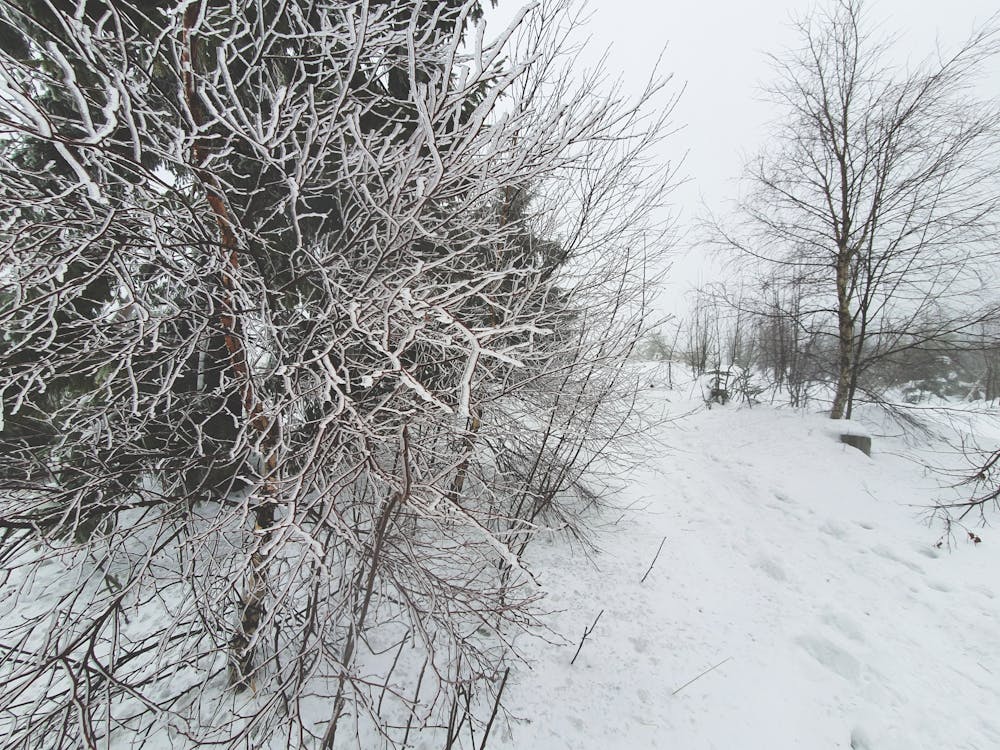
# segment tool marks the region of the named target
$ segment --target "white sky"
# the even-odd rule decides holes
[[[586,5],[593,16],[583,33],[589,35],[593,60],[607,48],[609,73],[622,75],[627,87],[640,88],[663,51],[662,72],[674,74],[673,85],[687,87],[675,111],[674,122],[683,128],[671,139],[663,158],[675,162],[687,154],[681,173],[689,179],[674,195],[682,230],[705,212],[702,203],[717,214],[725,214],[728,199],[734,198],[744,162],[762,147],[767,132],[766,123],[778,114],[758,100],[759,85],[773,79],[765,54],[780,53],[797,43],[789,19],[805,14],[815,3],[802,0],[593,0]],[[866,14],[885,34],[898,36],[899,62],[918,62],[933,53],[936,43],[946,49],[953,47],[1000,9],[999,0],[868,0]],[[662,307],[669,312],[682,313],[684,290],[714,276],[711,265],[700,253],[684,253],[682,247],[672,269],[670,288]],[[498,32],[524,3],[520,0],[500,0],[498,9],[487,12],[488,29]],[[1000,59],[988,82],[987,95],[1000,95]]]

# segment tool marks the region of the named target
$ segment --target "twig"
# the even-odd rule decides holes
[[[451,708],[447,730],[446,742],[444,750],[451,750],[458,736],[467,714],[463,715],[456,728],[455,722],[458,717],[458,704],[463,692],[460,680],[461,666],[462,655],[460,653],[456,665],[455,673],[456,685],[456,693]]]
[[[572,660],[571,661],[571,666],[579,654],[586,639],[590,633],[592,633],[595,628],[597,623],[604,611],[603,608],[598,614],[591,626],[588,628],[585,627],[584,633]]]
[[[405,748],[410,733],[412,720],[415,712],[415,708],[418,703],[420,690],[425,671],[428,664],[428,659],[426,659],[419,674],[413,700],[413,708],[411,708],[408,718],[402,745]]]
[[[393,662],[386,676],[380,696],[376,713],[381,716],[382,704],[383,700],[386,693],[391,676],[397,666],[400,655],[410,636],[410,632],[408,631],[405,637],[401,640]]]
[[[478,750],[485,750],[488,738],[499,708],[502,695],[511,669],[508,667],[505,672],[499,687],[493,709],[489,720],[485,728],[483,738]]]
[[[694,682],[732,659],[732,657],[730,656],[699,674],[672,692],[671,695],[675,695]]]
[[[664,536],[654,557],[649,567],[643,577],[641,578],[640,583],[644,583],[649,574],[652,570],[666,541],[667,537]]]

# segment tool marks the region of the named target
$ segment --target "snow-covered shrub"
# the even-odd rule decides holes
[[[588,474],[607,454],[630,413],[634,384],[621,369],[641,332],[658,203],[670,174],[649,168],[645,155],[661,134],[663,113],[646,115],[659,83],[633,103],[600,94],[599,74],[573,85],[563,42],[572,25],[557,4],[544,3],[491,42],[484,35],[476,2],[89,2],[77,8],[28,0],[0,5],[3,135],[0,141],[0,384],[4,462],[0,492],[0,553],[7,575],[0,624],[0,735],[6,748],[62,748],[152,741],[244,747],[332,747],[345,732],[400,744],[460,694],[470,696],[501,674],[515,631],[531,628],[537,591],[520,555],[539,527],[580,525],[578,509],[595,498]]]

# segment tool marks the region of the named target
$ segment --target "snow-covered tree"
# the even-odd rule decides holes
[[[0,387],[4,464],[0,481],[0,555],[6,576],[0,626],[0,735],[10,749],[213,742],[223,746],[334,747],[340,735],[376,731],[397,745],[456,699],[491,685],[512,655],[513,633],[532,626],[537,589],[522,555],[539,528],[581,529],[580,512],[600,494],[600,474],[629,415],[633,386],[621,368],[640,334],[662,203],[671,174],[647,161],[669,108],[650,109],[661,84],[655,82],[634,102],[602,91],[600,72],[573,76],[566,41],[575,23],[561,3],[543,3],[488,41],[477,2],[255,0],[247,3],[23,0],[0,3]]]

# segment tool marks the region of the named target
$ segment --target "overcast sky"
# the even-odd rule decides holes
[[[683,172],[689,182],[676,192],[676,206],[683,227],[704,213],[702,202],[715,213],[725,212],[727,200],[735,197],[743,163],[759,149],[766,138],[767,124],[777,113],[758,99],[760,85],[773,78],[765,54],[782,52],[797,42],[789,22],[816,4],[803,0],[682,0],[591,0],[587,6],[593,17],[585,29],[595,59],[607,48],[609,72],[619,73],[638,90],[663,51],[663,72],[673,72],[675,87],[687,86],[675,112],[674,121],[683,128],[674,136],[663,158],[676,161],[686,154]],[[938,43],[945,49],[953,47],[998,10],[998,0],[868,0],[867,13],[883,32],[900,37],[896,49],[902,61],[918,62],[931,54]],[[682,254],[674,261],[673,297],[712,274],[699,254]],[[517,0],[500,0],[499,7],[487,15],[489,27],[495,31],[525,4]],[[1000,94],[1000,59],[987,84]],[[664,305],[669,312],[680,312],[683,306],[678,299]]]

